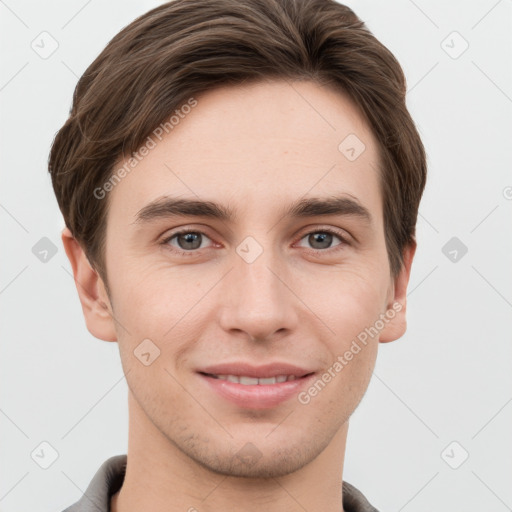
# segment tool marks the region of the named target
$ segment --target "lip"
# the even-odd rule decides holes
[[[275,377],[279,375],[293,375],[299,378],[315,371],[282,362],[276,362],[259,366],[255,366],[242,362],[233,362],[210,366],[196,370],[201,373],[217,375],[240,375],[258,378],[266,378]]]
[[[198,375],[205,384],[223,398],[241,408],[252,409],[267,409],[275,407],[299,393],[301,389],[307,386],[314,377],[316,373],[292,365],[278,363],[257,367],[239,363],[212,366],[198,371]],[[259,378],[274,377],[278,375],[296,375],[296,380],[267,385],[246,385],[219,379],[207,374],[226,375],[242,375]]]

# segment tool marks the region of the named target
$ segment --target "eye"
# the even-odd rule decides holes
[[[204,242],[211,239],[201,231],[189,229],[176,232],[166,238],[160,243],[179,255],[192,256],[197,254],[200,249],[209,248]],[[325,229],[318,229],[307,233],[300,238],[300,241],[306,239],[307,243],[311,244],[310,250],[315,253],[329,252],[343,249],[349,243],[342,233],[332,229],[327,228]],[[339,240],[339,244],[332,245],[335,238]]]
[[[330,229],[319,230],[311,231],[302,237],[301,240],[307,239],[307,243],[311,244],[313,252],[327,252],[329,249],[336,250],[342,249],[345,245],[349,244],[343,235],[337,231]],[[338,238],[341,242],[332,247],[333,238]]]
[[[205,248],[203,244],[204,239],[211,240],[205,234],[200,231],[188,230],[183,230],[173,234],[162,241],[162,245],[171,246],[171,250],[175,251],[181,254],[192,255],[196,250]]]

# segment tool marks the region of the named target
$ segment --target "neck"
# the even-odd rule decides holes
[[[110,511],[115,512],[133,512],[144,510],[155,512],[223,512],[233,509],[233,504],[239,503],[245,512],[261,511],[264,506],[266,512],[294,512],[301,509],[310,512],[343,512],[342,501],[342,478],[347,427],[347,422],[342,426],[319,455],[299,469],[279,477],[261,478],[249,478],[216,473],[189,457],[161,432],[148,418],[130,392],[129,397],[129,408],[130,412],[127,466],[122,489],[112,497]]]

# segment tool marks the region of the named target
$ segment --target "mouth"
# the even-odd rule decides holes
[[[211,374],[203,372],[198,372],[201,374],[216,379],[222,380],[247,386],[261,385],[273,385],[296,380],[312,375],[315,372],[311,372],[300,376],[293,375],[279,375],[272,377],[261,377],[261,378],[242,375],[220,374]]]
[[[283,404],[291,398],[296,397],[301,390],[310,384],[316,372],[294,366],[281,364],[268,365],[263,367],[252,367],[242,364],[222,365],[197,371],[197,374],[206,385],[208,393],[214,392],[216,396],[242,409],[271,409]]]

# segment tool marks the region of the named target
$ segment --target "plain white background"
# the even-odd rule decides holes
[[[365,398],[351,420],[344,475],[382,511],[511,511],[512,441],[512,349],[510,333],[512,303],[511,236],[512,188],[511,158],[512,72],[512,4],[510,0],[449,1],[438,0],[354,1],[347,2],[400,61],[408,79],[408,105],[428,150],[429,178],[418,221],[418,249],[412,272],[408,300],[408,332],[401,340],[381,346],[375,373]],[[104,459],[127,451],[127,391],[116,344],[99,341],[87,332],[69,266],[59,238],[63,225],[47,172],[47,156],[53,136],[66,120],[76,80],[119,29],[161,1],[23,1],[0,1],[2,59],[0,71],[1,161],[0,215],[2,250],[0,277],[1,334],[2,338],[0,405],[1,450],[0,511],[58,512],[78,500]],[[59,45],[45,60],[30,45],[46,30]],[[32,249],[46,236],[58,251],[42,263]],[[42,444],[47,458],[55,450],[59,457],[45,470],[31,456]]]

